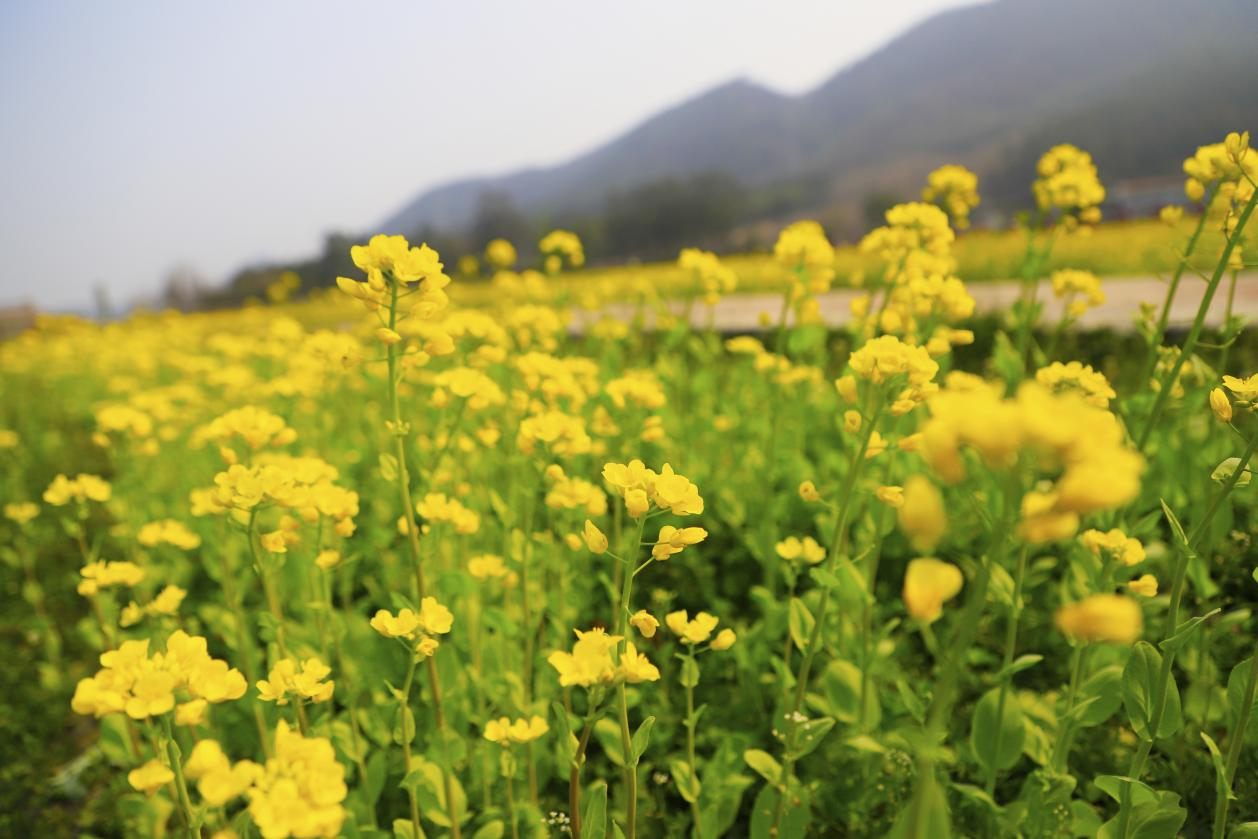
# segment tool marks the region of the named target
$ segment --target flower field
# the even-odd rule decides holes
[[[576,235],[556,230],[538,243],[541,270],[516,271],[517,246],[499,239],[483,255],[495,276],[480,285],[453,279],[434,248],[380,235],[352,249],[356,274],[301,298],[291,274],[272,287],[269,301],[227,312],[138,314],[108,325],[55,316],[0,346],[0,430],[6,742],[24,743],[10,766],[45,772],[5,802],[6,835],[266,837],[642,837],[1258,837],[1258,737],[1252,456],[1258,443],[1258,345],[1230,309],[1239,273],[1252,260],[1258,155],[1235,133],[1185,161],[1186,191],[1201,212],[1128,227],[1161,242],[1167,295],[1135,314],[1132,334],[1090,337],[1073,324],[1105,297],[1100,265],[1125,241],[1097,227],[1105,189],[1087,152],[1057,145],[1029,175],[1033,204],[1016,232],[956,238],[981,196],[975,175],[954,165],[933,172],[920,201],[895,206],[855,250],[836,251],[815,222],[786,226],[771,256],[728,260],[687,249],[675,265],[580,272],[586,256]],[[731,335],[662,317],[656,330],[579,311],[638,294],[646,307],[681,299],[692,313],[748,288],[782,293],[757,335]],[[1019,278],[1023,296],[997,319],[978,319],[965,280]],[[816,300],[837,282],[861,287],[849,326],[836,332],[820,321]],[[1207,289],[1198,318],[1169,333],[1169,302],[1191,282]],[[1060,319],[1040,316],[1049,295],[1066,302]],[[1210,308],[1225,313],[1221,330],[1204,326]],[[580,337],[567,328],[578,314],[591,322]]]

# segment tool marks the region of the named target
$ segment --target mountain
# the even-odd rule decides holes
[[[468,225],[484,192],[506,195],[525,213],[563,216],[598,210],[614,193],[664,178],[726,172],[753,189],[807,183],[791,212],[814,212],[839,223],[850,221],[865,197],[879,193],[911,197],[931,167],[953,160],[978,170],[988,207],[1024,205],[1036,155],[1057,142],[1074,142],[1093,152],[1104,179],[1176,174],[1181,160],[1201,143],[1217,141],[1226,131],[1247,128],[1258,113],[1258,1],[1238,0],[999,0],[943,12],[916,26],[802,96],[785,96],[746,80],[733,81],[666,110],[609,143],[561,165],[451,183],[425,192],[387,219],[379,229],[410,234],[426,226],[447,229]]]

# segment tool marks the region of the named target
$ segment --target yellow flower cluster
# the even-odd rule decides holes
[[[935,621],[942,615],[943,604],[955,597],[961,591],[964,581],[961,571],[954,565],[932,558],[919,558],[910,561],[905,574],[902,596],[908,612],[913,618],[928,623]]]
[[[944,389],[930,400],[931,419],[922,430],[922,454],[928,464],[946,481],[957,482],[967,474],[963,450],[973,449],[990,469],[1007,470],[1016,467],[1020,456],[1027,452],[1034,453],[1029,468],[1062,470],[1052,487],[1035,489],[1023,496],[1020,534],[1031,543],[1067,538],[1076,532],[1081,514],[1120,507],[1137,496],[1143,463],[1141,456],[1125,446],[1123,430],[1113,415],[1097,408],[1075,394],[1053,394],[1038,383],[1024,382],[1013,399],[1004,399],[987,386],[963,390]]]
[[[1091,528],[1079,535],[1080,542],[1094,555],[1114,560],[1125,566],[1134,566],[1144,561],[1146,553],[1142,543],[1137,539],[1128,536],[1120,529],[1115,528],[1105,532]]]
[[[823,561],[827,552],[812,536],[806,536],[802,538],[790,536],[776,544],[775,551],[779,557],[789,562],[802,561],[811,565],[815,565]]]
[[[337,761],[334,747],[329,739],[321,737],[305,737],[281,720],[275,734],[275,756],[268,761],[248,792],[249,803],[248,812],[265,839],[285,839],[289,837],[335,837],[339,835],[346,812],[342,804],[348,793],[343,769]]]
[[[1102,409],[1108,408],[1110,400],[1116,398],[1115,392],[1103,374],[1077,361],[1072,361],[1067,363],[1054,362],[1036,372],[1036,381],[1054,393],[1075,392],[1082,396],[1089,404]]]
[[[386,610],[378,610],[369,623],[371,627],[385,637],[414,643],[413,648],[416,654],[422,657],[432,656],[440,646],[436,636],[448,634],[452,630],[454,617],[452,612],[434,597],[428,596],[422,599],[419,611],[404,607],[396,615]],[[486,577],[492,571],[501,571],[493,575],[500,576],[506,573],[499,557],[480,557],[491,565]]]
[[[711,252],[693,248],[688,248],[681,251],[677,263],[679,268],[688,273],[702,290],[704,302],[710,305],[717,303],[723,295],[732,293],[737,287],[737,276],[732,269],[722,264],[718,256]]]
[[[498,744],[504,747],[531,742],[540,738],[549,731],[549,725],[543,717],[535,715],[529,718],[520,718],[513,721],[505,716],[489,721],[485,724],[483,735],[485,739]]]
[[[212,658],[208,653],[206,639],[177,630],[167,638],[164,653],[149,653],[149,639],[124,641],[118,649],[103,653],[100,658],[101,670],[77,683],[72,703],[74,712],[98,717],[125,712],[130,718],[139,720],[168,713],[176,707],[176,691],[185,691],[193,700],[200,699],[215,704],[241,698],[247,686],[242,674],[222,660]]]
[[[646,514],[653,505],[662,510],[670,510],[674,515],[683,516],[701,514],[704,509],[704,503],[696,485],[683,476],[675,473],[670,465],[666,463],[659,474],[647,468],[641,460],[635,459],[626,464],[607,463],[602,472],[603,479],[622,497],[631,516],[638,518]]]
[[[314,656],[298,662],[290,658],[279,659],[269,672],[268,678],[257,682],[259,699],[285,706],[290,700],[290,694],[300,702],[307,701],[316,703],[329,701],[333,695],[335,684],[332,680],[326,680],[332,669]]]
[[[584,264],[585,258],[583,246],[577,234],[567,230],[558,229],[550,232],[540,240],[538,247],[544,258],[544,265],[547,272],[553,274],[561,270],[565,262],[572,268],[579,268]]]
[[[333,520],[335,532],[345,537],[355,532],[353,518],[359,511],[358,494],[332,483],[337,471],[316,458],[284,458],[261,460],[251,467],[236,463],[214,477],[215,487],[208,491],[194,491],[192,498],[194,516],[235,510],[247,512],[271,504],[294,511],[302,521],[313,524],[322,516]]]
[[[1037,205],[1043,213],[1059,209],[1068,227],[1081,222],[1090,224],[1101,220],[1100,205],[1105,199],[1105,190],[1099,179],[1096,167],[1090,154],[1070,144],[1061,144],[1050,149],[1041,157],[1037,165],[1037,179],[1031,185]]]
[[[666,525],[661,528],[656,542],[652,545],[652,557],[657,560],[666,560],[679,553],[686,547],[698,544],[707,538],[708,532],[702,527],[692,527],[678,528],[671,525]]]
[[[457,500],[442,493],[428,493],[415,504],[416,511],[425,523],[450,523],[457,533],[465,535],[475,533],[480,529],[480,516]],[[405,517],[399,521],[405,523]]]
[[[520,423],[516,441],[517,447],[522,453],[531,455],[536,451],[538,444],[545,446],[548,451],[557,456],[571,456],[589,453],[594,444],[587,431],[583,417],[556,410],[542,412],[526,418]]]
[[[123,610],[119,620],[119,625],[125,628],[136,625],[146,617],[157,616],[175,616],[187,593],[184,589],[174,585],[166,585],[147,605],[141,606],[134,601],[130,602]]]
[[[516,249],[510,241],[502,238],[497,238],[490,241],[486,246],[484,254],[487,262],[496,269],[507,269],[514,265],[518,257]]]
[[[577,477],[568,476],[559,464],[552,464],[545,470],[545,475],[552,483],[545,497],[545,502],[549,508],[567,510],[582,510],[589,516],[601,516],[607,512],[607,495],[601,488],[590,482]]]
[[[927,184],[922,193],[922,200],[943,206],[957,229],[966,229],[969,225],[969,217],[971,210],[980,204],[977,175],[963,166],[948,163],[932,171],[927,178]]]
[[[1078,602],[1063,605],[1055,614],[1055,623],[1062,632],[1078,640],[1088,642],[1111,642],[1130,645],[1140,637],[1143,627],[1142,611],[1139,603],[1127,597],[1114,594],[1097,594]]]
[[[139,543],[146,547],[154,547],[160,544],[169,544],[183,550],[193,550],[200,546],[201,540],[199,536],[193,532],[183,523],[173,519],[165,519],[146,524],[137,531],[136,538]]]
[[[96,594],[99,590],[116,586],[132,587],[141,582],[145,576],[144,570],[134,563],[127,561],[106,561],[98,560],[87,565],[80,569],[81,579],[77,587],[78,594],[89,596]]]
[[[1209,144],[1199,147],[1194,155],[1183,162],[1183,171],[1186,176],[1185,193],[1190,200],[1198,202],[1204,199],[1207,188],[1217,187],[1224,200],[1245,202],[1252,193],[1252,181],[1258,180],[1258,156],[1249,153],[1249,132],[1231,132],[1222,143]]]
[[[337,285],[342,291],[358,300],[370,311],[388,306],[393,293],[391,283],[395,283],[406,289],[407,303],[412,313],[422,318],[430,318],[446,307],[449,298],[444,290],[450,284],[450,278],[444,273],[439,254],[426,244],[412,248],[403,236],[375,235],[366,246],[358,245],[351,248],[351,258],[356,266],[367,275],[367,280],[362,282],[343,277],[337,277]],[[417,283],[417,287],[413,290],[408,287]]]
[[[1065,302],[1067,316],[1072,319],[1078,318],[1087,311],[1105,303],[1106,297],[1101,288],[1101,280],[1093,272],[1071,269],[1064,269],[1053,272],[1050,278],[1053,294]]]
[[[72,501],[83,503],[89,500],[102,503],[109,501],[112,495],[112,489],[109,483],[98,476],[80,473],[73,479],[69,479],[63,474],[58,474],[43,494],[43,501],[54,506],[65,506]]]
[[[194,443],[216,442],[223,446],[238,437],[253,451],[269,446],[274,447],[284,446],[296,440],[296,432],[278,415],[256,406],[248,405],[229,411],[198,430],[194,437]],[[235,463],[235,455],[224,452],[230,463]]]
[[[618,664],[613,657],[613,651],[623,636],[607,635],[604,629],[597,627],[588,631],[574,630],[578,638],[571,651],[554,651],[546,659],[558,673],[561,686],[592,687],[622,681],[632,684],[649,681],[657,681],[660,677],[659,671],[644,655],[639,653],[632,642],[628,642],[620,653]]]
[[[204,802],[213,807],[220,807],[247,792],[264,776],[266,770],[260,765],[248,759],[232,763],[217,740],[205,739],[197,742],[183,767],[185,778],[197,782],[197,790]]]

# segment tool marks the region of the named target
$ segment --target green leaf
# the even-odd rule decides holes
[[[500,820],[495,820],[486,823],[482,826],[472,835],[472,839],[501,839],[505,834],[505,824]]]
[[[1176,538],[1184,548],[1188,548],[1189,545],[1187,537],[1181,523],[1167,504],[1164,499],[1160,499],[1161,508]]]
[[[607,828],[606,810],[607,806],[607,784],[601,781],[596,783],[587,791],[582,814],[582,835],[591,839],[605,839]]]
[[[416,727],[413,713],[409,706],[399,706],[393,717],[392,737],[395,744],[414,743],[416,732]]]
[[[840,580],[835,574],[826,568],[819,566],[815,566],[810,569],[809,573],[814,582],[820,587],[824,589],[831,589],[840,585]]]
[[[1117,802],[1121,802],[1123,789],[1128,784],[1132,784],[1132,803],[1136,804],[1156,800],[1156,794],[1152,788],[1142,782],[1125,776],[1109,775],[1096,776],[1093,782],[1096,786]]]
[[[1007,667],[1002,669],[996,676],[996,681],[1000,682],[1016,674],[1035,666],[1043,660],[1044,656],[1036,654],[1029,654],[1020,656],[1016,659]]]
[[[579,746],[579,742],[572,732],[570,719],[566,710],[559,702],[552,702],[552,717],[555,721],[561,746],[564,750],[565,762],[569,764],[574,760]]]
[[[762,750],[750,749],[744,752],[743,756],[745,763],[772,785],[781,784],[782,768],[775,758]]]
[[[1258,839],[1258,822],[1248,822],[1236,825],[1229,835],[1229,839]]]
[[[1250,671],[1254,664],[1255,658],[1249,658],[1236,665],[1229,674],[1226,691],[1229,710],[1229,719],[1230,727],[1234,729],[1240,718],[1245,702],[1245,694]],[[1252,699],[1249,711],[1251,718],[1258,707],[1258,692]]]
[[[923,723],[925,719],[926,710],[923,702],[912,689],[903,678],[896,681],[896,687],[901,699],[910,715],[919,723]]]
[[[811,816],[810,799],[807,789],[795,783],[786,794],[786,800],[776,834],[772,831],[773,821],[778,810],[779,790],[772,786],[761,787],[753,805],[750,832],[751,839],[803,839],[806,835]]]
[[[836,721],[830,717],[821,717],[798,724],[795,729],[795,747],[788,752],[788,756],[794,760],[798,760],[815,750],[834,725]]]
[[[700,675],[700,671],[696,661],[690,656],[681,656],[682,662],[679,678],[681,686],[693,688],[699,684]]]
[[[594,728],[594,734],[608,759],[617,766],[624,767],[626,763],[622,745],[619,725],[611,720],[605,718],[597,721]]]
[[[651,731],[656,720],[655,716],[648,716],[642,722],[634,733],[631,740],[632,764],[635,765],[639,762],[649,745]]]
[[[1172,672],[1168,677],[1164,710],[1157,732],[1150,731],[1163,657],[1150,643],[1141,641],[1134,646],[1123,674],[1123,697],[1129,720],[1135,733],[1142,739],[1149,740],[1170,736],[1177,732],[1182,725],[1182,716],[1179,692]]]
[[[1115,664],[1101,668],[1085,679],[1080,687],[1077,705],[1078,712],[1075,716],[1076,724],[1081,727],[1091,727],[1103,723],[1111,717],[1123,703],[1122,683],[1123,677],[1123,668]]]
[[[398,476],[398,461],[394,455],[382,452],[379,456],[379,468],[381,476],[386,482],[392,482],[396,480]]]
[[[408,819],[399,819],[393,819],[392,825],[393,833],[395,839],[417,839],[412,822]]]
[[[694,803],[698,801],[701,790],[700,782],[691,770],[690,765],[686,761],[679,759],[673,759],[670,763],[670,771],[679,794],[689,803]]]
[[[1172,635],[1158,644],[1159,648],[1164,652],[1172,652],[1177,651],[1181,648],[1190,640],[1193,633],[1200,625],[1213,616],[1221,612],[1221,608],[1217,608],[1204,615],[1192,618],[1180,624]]]
[[[789,606],[789,630],[793,641],[798,649],[807,650],[808,640],[815,625],[815,620],[806,605],[798,598],[791,598]]]
[[[1204,730],[1200,734],[1211,756],[1211,760],[1216,772],[1216,790],[1224,793],[1229,800],[1237,799],[1232,790],[1227,774],[1222,755],[1216,743]]]
[[[970,743],[977,759],[988,770],[1004,770],[1014,765],[1021,754],[1026,735],[1026,729],[1020,705],[1012,688],[1006,691],[1004,709],[999,708],[1000,688],[993,688],[983,695],[975,707],[970,734]]]

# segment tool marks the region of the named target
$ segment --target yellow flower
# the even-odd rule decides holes
[[[19,525],[25,524],[34,518],[39,514],[39,509],[38,505],[32,502],[21,502],[5,504],[3,509],[5,517],[13,521]]]
[[[799,486],[798,493],[801,499],[807,502],[815,502],[820,500],[821,496],[813,481],[809,480],[804,480]]]
[[[174,773],[167,766],[157,759],[152,759],[143,765],[129,772],[127,777],[130,784],[133,788],[151,796],[159,789],[174,780]]]
[[[788,561],[802,560],[807,563],[815,565],[823,561],[826,555],[826,550],[812,536],[806,536],[802,538],[790,536],[776,544],[775,549],[779,557]]]
[[[545,735],[549,730],[549,725],[543,717],[535,715],[529,718],[522,718],[512,721],[507,717],[503,716],[496,720],[491,720],[486,723],[483,735],[486,739],[504,746],[531,742]]]
[[[281,530],[270,532],[261,535],[259,541],[262,547],[269,552],[274,553],[287,553],[287,541],[285,533]]]
[[[206,699],[195,699],[188,702],[180,704],[175,708],[175,721],[177,725],[192,726],[204,725],[208,704]]]
[[[1105,557],[1119,562],[1126,566],[1133,566],[1143,562],[1146,557],[1145,549],[1139,540],[1127,536],[1122,530],[1115,528],[1107,532],[1091,529],[1080,535],[1080,541],[1093,555]]]
[[[659,622],[654,617],[644,610],[638,610],[629,620],[629,624],[634,628],[645,638],[653,638],[659,626]]]
[[[651,504],[645,491],[641,489],[632,489],[627,491],[624,497],[627,510],[630,516],[636,519],[646,514]]]
[[[665,525],[661,529],[652,550],[652,556],[658,560],[666,560],[671,556],[680,552],[686,547],[701,543],[708,535],[705,529],[698,527],[677,528],[670,525]]]
[[[435,597],[428,596],[422,599],[420,612],[418,618],[420,628],[425,632],[431,634],[446,634],[451,631],[453,622],[453,615],[450,610],[438,602]]]
[[[899,508],[903,506],[905,502],[904,488],[899,486],[880,486],[875,492],[877,499],[883,503],[894,508]]]
[[[413,638],[419,628],[420,622],[419,616],[412,610],[408,608],[402,608],[396,616],[386,610],[378,610],[370,622],[371,627],[383,636],[391,638]]]
[[[483,580],[505,576],[509,572],[500,556],[487,554],[474,557],[468,560],[468,571],[470,575],[479,580]]]
[[[335,550],[327,549],[321,551],[316,557],[314,561],[316,566],[325,571],[333,568],[339,564],[341,560],[341,556],[339,552]]]
[[[930,623],[941,617],[943,604],[956,596],[960,591],[964,581],[962,573],[956,566],[930,557],[911,560],[906,571],[902,595],[908,612],[912,617]]]
[[[1107,641],[1129,645],[1140,637],[1142,630],[1142,612],[1138,603],[1129,598],[1113,594],[1101,594],[1089,597],[1081,601],[1062,606],[1055,615],[1055,623],[1061,631],[1080,641]]]
[[[1158,591],[1158,580],[1151,574],[1144,574],[1138,578],[1130,581],[1126,584],[1126,588],[1133,593],[1144,597],[1151,598],[1156,596]]]
[[[690,645],[702,643],[710,638],[713,631],[719,622],[718,618],[705,612],[698,613],[693,620],[689,619],[688,614],[684,609],[667,614],[665,623],[671,631],[681,639],[683,643]]]
[[[859,431],[862,425],[862,417],[859,411],[855,410],[847,410],[843,416],[843,420],[844,430],[848,433],[853,434]]]
[[[914,474],[907,479],[903,492],[903,502],[897,510],[897,519],[900,527],[908,537],[914,548],[923,552],[932,550],[947,531],[948,521],[942,495],[937,487],[927,478],[919,474]]]
[[[728,649],[734,645],[737,639],[736,633],[732,630],[727,628],[720,631],[712,641],[710,647],[714,650],[720,651]]]
[[[1209,401],[1212,411],[1219,421],[1226,423],[1230,423],[1233,417],[1233,410],[1231,401],[1223,389],[1216,387],[1209,393]]]
[[[574,630],[578,638],[571,652],[557,651],[551,653],[547,660],[558,671],[561,687],[578,686],[587,687],[613,681],[615,677],[615,665],[610,652],[623,637],[607,635],[604,629],[597,627],[588,631]]]
[[[836,390],[842,399],[849,404],[855,404],[858,400],[857,384],[854,376],[849,374],[843,376],[835,381],[835,386]]]
[[[582,537],[588,549],[594,554],[599,555],[605,553],[608,549],[608,540],[605,534],[590,520],[586,519],[584,523],[584,527]]]
[[[306,737],[290,729],[282,720],[276,731],[274,757],[266,762],[249,792],[249,813],[265,839],[281,839],[285,837],[334,837],[339,835],[346,813],[342,803],[348,792],[344,779],[344,771],[337,761],[331,741],[321,737]]]
[[[627,683],[632,684],[659,680],[660,673],[657,667],[651,663],[645,655],[638,652],[633,642],[627,642],[625,649],[621,654],[616,673],[617,677]]]

